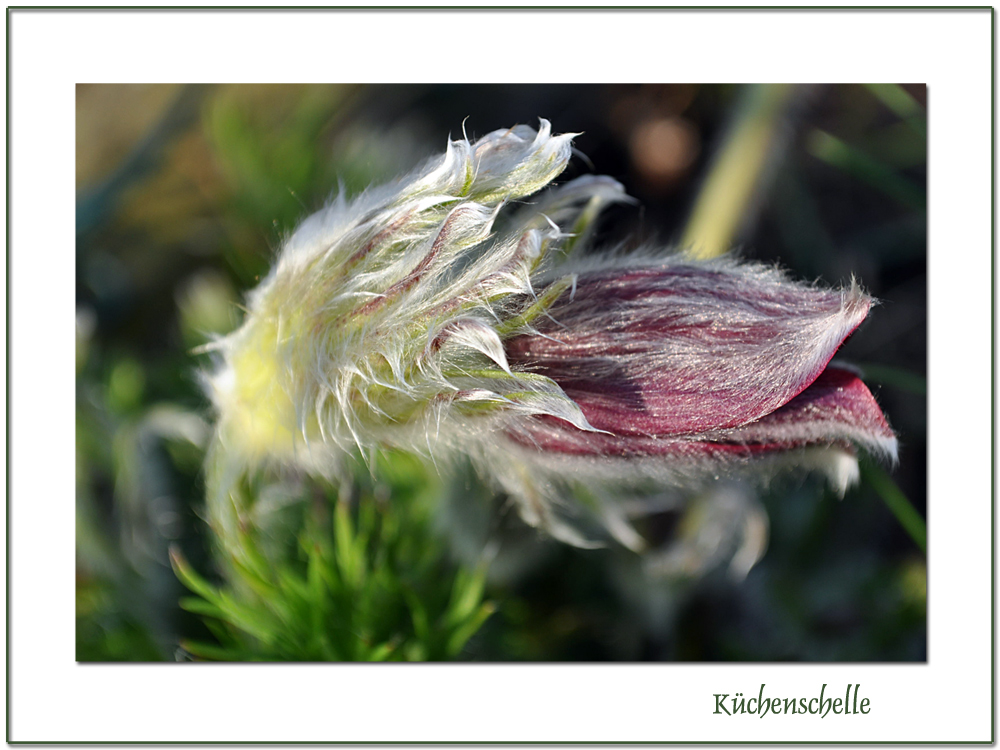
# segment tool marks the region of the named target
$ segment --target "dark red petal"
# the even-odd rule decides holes
[[[895,459],[898,445],[896,437],[869,389],[854,372],[832,364],[804,391],[783,407],[753,423],[706,436],[712,439],[749,444],[773,444],[796,445],[838,442],[849,442],[860,445],[873,452]]]
[[[566,293],[550,312],[551,319],[537,323],[537,332],[514,337],[504,344],[513,367],[530,370],[552,377],[579,406],[594,427],[621,436],[679,436],[735,427],[757,420],[790,401],[818,377],[843,341],[866,317],[872,301],[855,286],[843,291],[824,290],[790,281],[776,269],[724,260],[697,264],[674,259],[659,265],[581,273],[574,294]]]
[[[896,458],[897,441],[870,391],[854,373],[831,365],[804,391],[783,407],[753,423],[732,429],[708,432],[690,437],[657,437],[585,432],[557,419],[546,417],[531,419],[521,426],[521,432],[509,434],[518,443],[544,451],[565,454],[631,458],[657,456],[681,459],[746,458],[815,445],[856,444],[887,457]]]

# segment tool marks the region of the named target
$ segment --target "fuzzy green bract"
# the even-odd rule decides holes
[[[582,430],[592,429],[574,402],[550,378],[527,370],[512,371],[504,354],[503,338],[529,329],[574,282],[572,274],[548,279],[541,294],[534,283],[551,266],[546,257],[579,240],[585,227],[565,233],[558,222],[596,214],[601,204],[626,198],[619,184],[605,178],[583,177],[549,194],[541,206],[499,219],[503,206],[537,192],[563,171],[571,155],[571,134],[553,136],[545,120],[537,132],[523,125],[495,132],[475,142],[451,141],[445,154],[397,183],[373,189],[349,201],[340,195],[329,207],[305,220],[286,242],[271,273],[249,297],[245,322],[237,332],[207,347],[219,354],[221,366],[206,379],[218,414],[217,440],[210,459],[209,514],[224,537],[233,534],[233,489],[250,466],[295,466],[329,478],[337,476],[350,454],[370,455],[383,447],[402,448],[446,465],[458,453],[473,454],[512,417],[543,414],[562,419]]]

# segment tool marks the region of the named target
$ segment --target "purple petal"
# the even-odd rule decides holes
[[[895,460],[898,446],[897,439],[870,391],[855,373],[832,364],[804,391],[787,404],[756,422],[716,434],[708,433],[706,437],[727,441],[749,444],[795,447],[803,445],[834,443],[851,443],[860,445],[873,452]]]
[[[623,269],[600,269],[580,274],[574,293],[567,292],[532,333],[514,337],[505,343],[511,367],[534,370],[555,380],[583,411],[593,427],[621,436],[642,437],[680,436],[733,428],[757,420],[789,402],[818,377],[841,344],[866,317],[872,301],[855,284],[843,291],[827,290],[793,282],[775,269],[726,259],[696,264],[679,258],[657,264]]]
[[[831,365],[808,388],[783,407],[753,423],[732,429],[713,431],[689,437],[663,437],[585,432],[559,420],[546,417],[536,418],[522,425],[522,432],[509,434],[516,442],[545,451],[565,454],[631,458],[657,456],[684,459],[705,459],[746,458],[815,445],[861,445],[874,452],[895,458],[897,442],[876,401],[864,383],[851,371]]]

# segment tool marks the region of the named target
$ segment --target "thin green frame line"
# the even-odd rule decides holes
[[[993,417],[991,422],[991,613],[991,743],[996,741],[996,554],[995,531],[996,527],[996,467],[995,463],[996,447],[996,290],[995,286],[996,272],[996,104],[995,96],[996,88],[996,9],[991,7],[991,137],[991,413]]]

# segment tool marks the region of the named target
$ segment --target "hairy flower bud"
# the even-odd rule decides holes
[[[241,471],[260,465],[293,466],[332,477],[355,450],[366,458],[384,446],[420,453],[444,469],[455,459],[468,456],[484,475],[516,499],[525,520],[578,545],[587,540],[563,518],[570,498],[587,497],[612,534],[638,547],[609,497],[635,484],[695,485],[775,465],[776,457],[813,465],[819,453],[840,489],[855,476],[854,445],[895,457],[896,440],[870,393],[852,371],[827,365],[842,342],[864,320],[872,301],[855,285],[836,292],[796,283],[774,269],[727,259],[699,263],[681,256],[577,257],[594,219],[607,203],[628,200],[619,184],[607,177],[582,177],[550,190],[514,212],[506,204],[535,194],[560,174],[570,158],[572,134],[553,136],[544,119],[538,131],[522,126],[448,143],[447,152],[410,176],[347,201],[343,196],[306,220],[285,243],[270,275],[250,294],[243,327],[213,345],[221,364],[206,380],[218,414],[213,494],[225,506]]]

